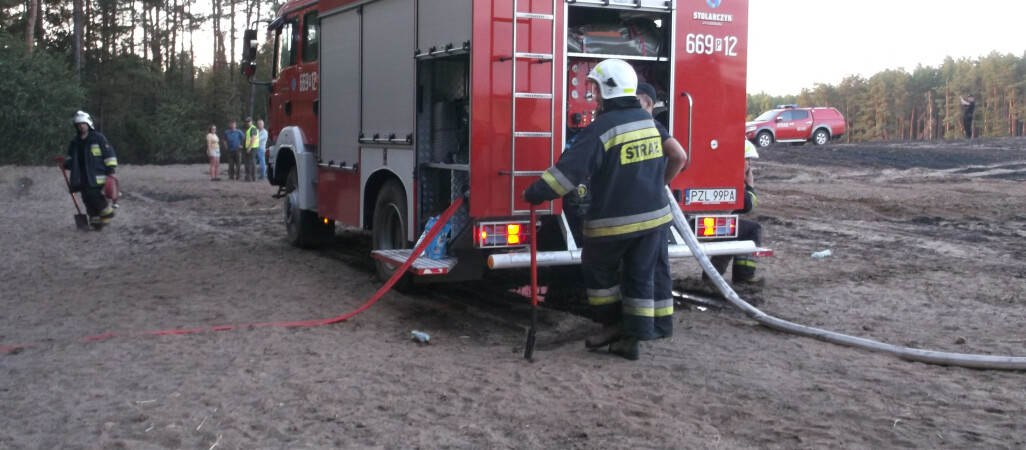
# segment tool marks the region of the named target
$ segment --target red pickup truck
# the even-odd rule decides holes
[[[746,123],[745,134],[748,139],[760,147],[766,147],[776,142],[802,143],[811,141],[817,145],[824,145],[832,139],[838,139],[846,130],[845,120],[837,109],[828,107],[800,108],[795,105],[780,105],[775,109],[765,112],[752,121]]]

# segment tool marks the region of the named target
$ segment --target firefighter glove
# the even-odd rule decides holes
[[[546,200],[536,193],[532,194],[530,188],[523,193],[523,199],[529,203],[533,205],[538,205],[543,203]]]

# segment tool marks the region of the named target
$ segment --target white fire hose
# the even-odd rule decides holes
[[[1013,370],[1026,370],[1026,357],[979,355],[922,350],[896,346],[866,339],[800,325],[770,316],[741,299],[728,285],[704,253],[694,234],[687,225],[685,218],[679,208],[672,208],[674,224],[682,234],[687,245],[706,274],[712,279],[719,290],[732,305],[760,324],[776,330],[807,337],[811,337],[828,342],[872,351],[889,353],[902,359],[930,364],[964,367],[978,369]],[[672,194],[667,187],[667,192],[672,200]]]

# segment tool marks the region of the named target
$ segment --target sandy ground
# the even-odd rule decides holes
[[[243,327],[181,335],[149,335],[141,332],[335,317],[359,307],[379,288],[366,255],[367,240],[345,231],[334,248],[306,252],[285,244],[280,204],[266,183],[208,182],[204,165],[121,167],[123,198],[114,224],[100,233],[75,230],[72,205],[57,167],[4,167],[0,174],[0,242],[5,259],[0,298],[0,346],[20,347],[0,354],[0,449],[43,448],[245,448],[1026,448],[1026,373],[929,365],[772,331],[733,311],[685,304],[676,315],[674,337],[645,344],[638,362],[583,349],[582,340],[595,326],[571,313],[543,309],[535,363],[522,358],[529,309],[456,291],[411,297],[393,292],[361,314],[345,322],[317,327]],[[766,227],[766,244],[777,252],[759,265],[769,284],[756,297],[766,313],[795,322],[902,346],[973,354],[1026,356],[1026,202],[1026,140],[778,147],[763,150],[756,174],[761,203],[752,216]],[[695,261],[674,263],[679,286],[695,285],[700,272]],[[408,338],[414,328],[431,334],[431,345],[419,345]],[[809,254],[826,248],[834,255],[816,260]],[[115,336],[91,342],[81,339],[117,332]]]

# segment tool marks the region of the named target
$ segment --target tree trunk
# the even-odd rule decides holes
[[[182,17],[178,0],[174,0],[170,3],[172,18],[172,25],[170,30],[170,38],[168,46],[169,61],[168,68],[178,68],[178,56],[177,45],[178,31],[181,25]]]
[[[73,0],[73,40],[74,50],[73,48],[74,69],[75,75],[79,83],[81,83],[82,72],[83,24],[83,14],[82,10],[84,0]]]
[[[912,108],[910,124],[909,129],[909,141],[916,140],[915,135],[916,113],[916,109],[914,105]]]
[[[28,0],[27,11],[27,16],[25,30],[25,41],[27,45],[27,51],[29,54],[33,53],[36,22],[39,15],[39,6],[40,0]]]
[[[927,139],[932,140],[936,138],[935,133],[935,122],[932,99],[932,91],[927,91],[926,95],[927,99],[927,112],[926,133]]]
[[[229,67],[230,71],[230,79],[234,80],[235,76],[236,58],[236,50],[235,46],[236,36],[236,0],[229,0],[230,4],[230,12],[231,16],[230,25],[231,29],[230,30],[230,63]]]
[[[213,25],[214,35],[213,50],[214,58],[213,67],[215,70],[221,68],[224,64],[226,60],[226,55],[224,55],[224,34],[221,28],[222,9],[221,0],[212,0],[213,8],[214,12],[213,17]]]
[[[162,41],[162,34],[159,27],[160,19],[160,11],[159,7],[154,7],[151,23],[152,27],[151,34],[151,46],[153,67],[158,68],[162,68],[164,63],[161,41]]]

